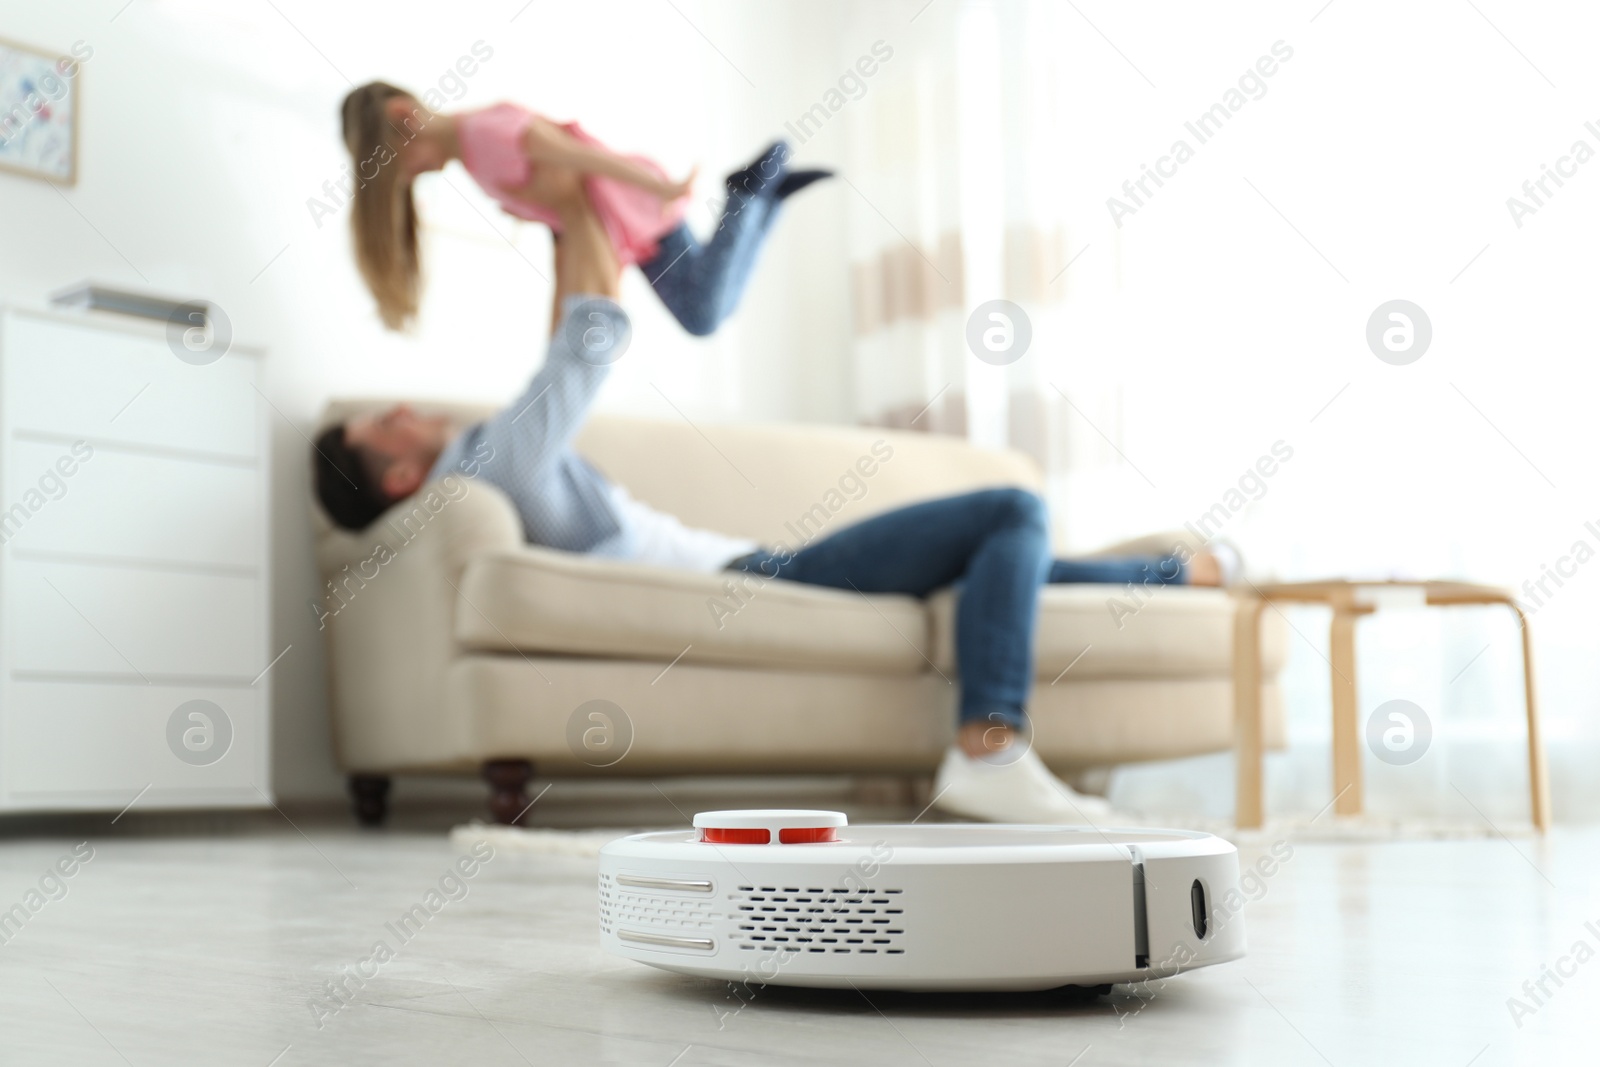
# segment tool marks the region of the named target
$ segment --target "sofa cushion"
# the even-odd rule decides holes
[[[1039,680],[1054,680],[1070,667],[1072,679],[1107,678],[1225,676],[1231,675],[1235,599],[1221,589],[1174,586],[1155,587],[1138,602],[1123,587],[1106,585],[1052,585],[1042,590],[1035,648],[1035,675]],[[931,599],[935,664],[948,674],[955,671],[954,636],[955,591],[944,591]],[[1262,619],[1262,670],[1269,677],[1281,667],[1286,653],[1283,621],[1270,611]]]
[[[662,677],[659,663],[484,654],[459,656],[451,666],[445,715],[470,722],[470,747],[457,753],[437,750],[413,769],[471,767],[480,759],[515,755],[532,760],[543,775],[610,775],[933,772],[955,732],[955,691],[930,670],[916,677],[681,664]],[[1035,724],[1034,749],[1056,770],[1152,759],[1169,759],[1229,749],[1233,734],[1232,687],[1226,677],[1073,680],[1073,671],[1056,687],[1040,681],[1029,708]],[[621,713],[615,724],[628,747],[602,767],[581,761],[566,732],[575,711],[596,698],[606,699]],[[367,730],[352,747],[340,747],[347,766],[398,769],[394,751],[407,740]],[[1272,680],[1262,686],[1265,737],[1268,748],[1281,747],[1283,715],[1280,687]]]
[[[921,602],[906,596],[871,596],[729,573],[711,575],[632,564],[527,546],[486,552],[471,562],[463,573],[455,617],[455,637],[466,650],[580,654],[668,662],[682,656],[683,661],[807,669],[825,669],[908,675],[929,671],[928,615]]]

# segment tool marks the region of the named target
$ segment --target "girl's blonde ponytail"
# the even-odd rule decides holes
[[[403,181],[397,158],[401,147],[416,131],[397,128],[388,117],[387,104],[396,97],[416,102],[410,93],[383,82],[373,82],[353,90],[342,103],[343,136],[352,157],[355,186],[351,223],[356,262],[376,301],[382,322],[391,330],[406,329],[414,320],[418,310],[421,284],[416,211],[410,182]],[[428,114],[415,105],[420,119]]]

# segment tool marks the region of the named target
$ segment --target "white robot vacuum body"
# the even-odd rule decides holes
[[[1030,990],[1144,981],[1238,958],[1246,951],[1242,920],[1220,914],[1216,905],[1239,886],[1237,851],[1213,835],[1177,830],[1113,830],[1025,825],[849,825],[841,812],[779,810],[701,813],[694,830],[641,834],[608,843],[601,851],[599,885],[601,939],[606,951],[673,972],[761,984],[913,990]]]

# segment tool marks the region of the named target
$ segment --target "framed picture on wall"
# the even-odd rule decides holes
[[[81,72],[80,59],[86,59],[91,51],[80,43],[73,46],[72,55],[57,56],[32,47],[0,38],[0,168],[68,185],[74,184],[77,170],[77,133]]]

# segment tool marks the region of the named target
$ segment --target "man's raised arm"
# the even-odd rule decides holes
[[[458,437],[440,464],[465,470],[469,458],[518,471],[522,477],[534,475],[557,458],[577,434],[611,365],[628,344],[632,325],[616,300],[620,285],[620,265],[603,225],[585,200],[563,208],[563,230],[556,244],[556,306],[547,358],[522,395],[491,418]]]

